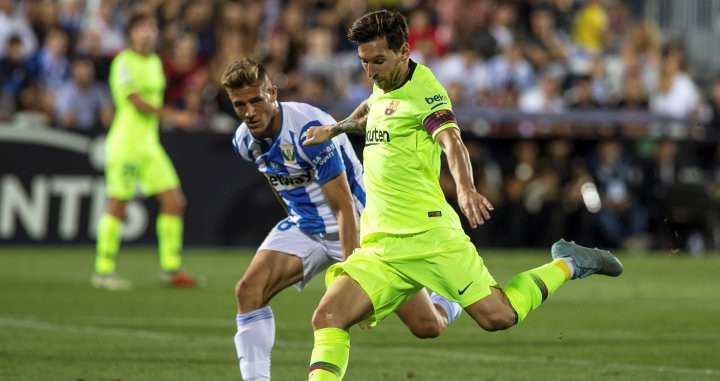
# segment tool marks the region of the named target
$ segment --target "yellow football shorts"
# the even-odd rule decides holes
[[[177,173],[170,159],[163,148],[159,146],[131,154],[122,153],[108,153],[105,171],[106,193],[108,197],[121,200],[129,200],[133,198],[136,186],[139,185],[145,195],[153,195],[161,192],[179,187],[180,183]]]
[[[376,233],[364,237],[361,244],[346,261],[332,265],[326,273],[326,285],[328,286],[342,275],[347,274],[359,283],[371,300],[375,311],[365,322],[370,326],[375,325],[410,299],[424,287],[435,292],[449,300],[458,302],[463,308],[483,298],[491,293],[491,287],[496,287],[497,283],[490,274],[469,238],[462,230],[446,228],[438,228],[412,235],[395,235]]]

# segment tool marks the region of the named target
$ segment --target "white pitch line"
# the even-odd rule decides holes
[[[0,326],[22,328],[46,331],[58,331],[85,334],[99,334],[113,336],[129,336],[144,339],[173,341],[176,340],[189,340],[190,336],[197,339],[197,335],[167,332],[158,332],[146,330],[118,328],[102,327],[86,325],[78,325],[54,323],[36,320],[17,319],[0,317]],[[211,338],[210,336],[202,336],[207,338]],[[217,337],[212,338],[217,339]]]
[[[380,350],[398,353],[417,354],[455,359],[469,360],[488,363],[504,363],[515,364],[525,362],[547,365],[554,364],[561,366],[581,366],[596,369],[611,369],[659,373],[682,374],[700,376],[720,376],[720,370],[716,369],[686,368],[681,367],[599,362],[587,360],[564,358],[550,361],[547,357],[503,355],[477,352],[466,352],[402,346],[387,346]],[[91,334],[99,334],[113,336],[129,336],[142,339],[174,341],[187,341],[192,337],[195,341],[199,339],[208,342],[226,345],[231,348],[233,338],[210,335],[200,336],[193,334],[148,331],[150,330],[101,327],[85,325],[62,324],[30,319],[23,319],[0,317],[0,326],[39,330]],[[276,347],[304,348],[309,350],[312,345],[308,342],[301,341],[275,340]],[[355,350],[363,350],[362,346]],[[377,352],[377,347],[371,350]]]

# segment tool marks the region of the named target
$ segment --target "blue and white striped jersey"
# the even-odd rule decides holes
[[[300,229],[307,234],[334,233],[338,231],[338,224],[334,213],[324,197],[321,187],[345,171],[358,213],[362,212],[365,202],[365,192],[363,182],[363,169],[345,133],[321,145],[302,146],[307,128],[313,126],[328,125],[336,122],[331,116],[317,108],[307,104],[291,102],[279,102],[282,124],[280,133],[272,139],[254,139],[245,123],[241,124],[235,133],[233,140],[234,149],[243,159],[256,163],[259,171],[264,174],[288,207],[289,221],[297,224]]]

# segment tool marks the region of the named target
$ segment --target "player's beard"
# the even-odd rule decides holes
[[[387,92],[391,91],[397,88],[403,82],[404,78],[405,71],[403,70],[401,65],[398,65],[394,71],[386,78],[380,77],[375,81],[376,85],[381,89]]]

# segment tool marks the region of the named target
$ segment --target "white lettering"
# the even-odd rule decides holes
[[[80,220],[81,202],[81,198],[89,194],[91,190],[91,179],[86,176],[55,176],[52,180],[52,192],[60,197],[60,203],[58,233],[63,240],[71,240],[77,238],[78,227]]]
[[[59,203],[57,232],[61,240],[68,241],[77,239],[82,218],[87,213],[88,222],[87,231],[91,239],[96,237],[98,222],[106,207],[106,199],[103,180],[95,176],[70,175],[62,176],[58,175],[50,177],[38,175],[31,180],[29,188],[26,190],[19,178],[10,174],[0,177],[0,239],[15,239],[19,232],[25,231],[30,239],[37,241],[47,239],[50,221],[50,213],[54,208],[51,203],[54,196],[58,197]],[[142,236],[148,227],[148,211],[141,202],[133,201],[127,204],[126,218],[123,225],[123,239],[130,241],[135,240]],[[83,204],[85,200],[89,201],[88,211],[83,213]]]
[[[91,198],[90,211],[88,227],[88,236],[95,239],[97,236],[97,230],[99,221],[106,208],[106,198],[104,185],[104,181],[101,179],[97,179],[94,183]]]
[[[0,238],[9,239],[16,235],[16,218],[21,223],[30,238],[38,240],[44,238],[47,233],[49,203],[48,180],[43,176],[37,176],[32,180],[31,189],[31,196],[27,193],[19,179],[12,175],[4,175],[0,181]]]

